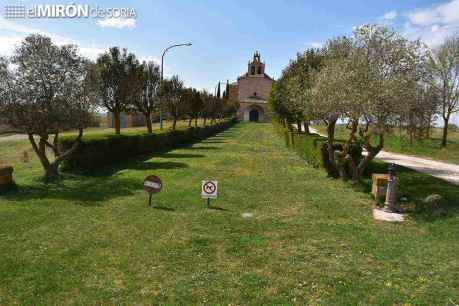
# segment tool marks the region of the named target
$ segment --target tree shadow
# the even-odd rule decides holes
[[[414,171],[408,168],[397,165],[396,171],[398,195],[398,202],[403,210],[413,216],[416,220],[424,222],[432,222],[441,219],[455,217],[459,212],[459,186],[447,182],[432,176]],[[372,185],[371,173],[387,173],[387,163],[379,161],[373,161],[367,169],[365,173],[365,178],[362,182],[363,192],[370,193]],[[430,206],[424,201],[426,197],[433,194],[438,194],[443,197],[440,203],[440,209]],[[400,199],[404,197],[408,199],[405,203],[401,203]]]
[[[211,140],[207,141],[203,141],[200,143],[207,144],[219,144],[228,143],[225,141],[218,141],[220,140],[214,141]]]
[[[115,176],[107,177],[93,178],[89,179],[83,176],[69,176],[62,180],[48,183],[37,181],[29,185],[18,185],[16,189],[6,193],[2,197],[9,200],[22,201],[26,202],[32,200],[67,200],[72,202],[77,205],[88,206],[101,206],[103,202],[114,198],[131,195],[143,188],[142,182],[137,179],[131,178],[120,178]]]
[[[175,158],[173,159],[180,158],[202,158],[206,156],[201,154],[200,154],[174,153],[161,153],[163,154],[159,154],[153,155],[153,157],[168,158]]]
[[[230,210],[217,206],[209,206],[208,209],[222,211],[230,211]]]
[[[161,206],[154,206],[153,204],[152,208],[154,209],[168,211],[175,211],[175,209],[173,208]]]
[[[190,147],[185,147],[182,149],[191,150],[219,150],[223,149],[221,147],[211,146],[188,146]]]
[[[169,152],[182,147],[192,148],[195,143],[225,143],[220,141],[215,141],[198,140],[182,145],[155,152],[137,156],[108,166],[96,169],[74,173],[70,172],[63,172],[62,178],[56,181],[47,183],[36,180],[29,184],[19,185],[15,188],[1,195],[0,199],[4,198],[9,200],[22,201],[28,205],[41,202],[29,200],[66,200],[71,202],[76,205],[91,206],[99,206],[103,205],[105,201],[119,197],[129,196],[143,189],[143,178],[135,177],[120,177],[117,173],[125,169],[138,170],[155,170],[164,169],[168,170],[185,168],[190,167],[186,163],[174,161],[152,161],[151,159],[155,157],[169,159],[203,158],[206,155],[198,154],[182,153]],[[205,149],[210,150],[221,148],[213,147],[200,146],[196,149]],[[164,207],[155,207],[153,208],[172,211],[175,209]]]
[[[110,177],[123,170],[129,169],[134,170],[149,170],[172,169],[177,169],[190,167],[186,163],[170,161],[163,162],[159,161],[151,161],[152,157],[151,155],[144,155],[146,156],[139,157],[133,160],[132,159],[127,161],[110,166],[98,169],[91,171],[84,171],[79,174],[90,177]]]

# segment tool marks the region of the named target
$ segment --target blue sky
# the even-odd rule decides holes
[[[49,35],[58,43],[77,43],[81,48],[83,54],[93,58],[110,46],[126,47],[142,59],[159,60],[163,49],[172,43],[192,42],[193,46],[174,49],[165,58],[165,75],[177,74],[190,86],[212,90],[218,81],[234,80],[247,69],[247,63],[255,50],[259,50],[267,66],[266,72],[276,78],[296,53],[312,46],[319,46],[332,37],[351,33],[353,27],[366,23],[383,23],[395,28],[410,38],[420,38],[434,48],[447,36],[459,29],[459,0],[449,1],[408,0],[400,1],[371,1],[365,0],[343,1],[339,0],[329,1],[284,0],[244,1],[234,0],[208,1],[194,0],[172,1],[153,0],[145,1],[99,1],[74,2],[101,7],[135,8],[137,16],[134,20],[105,20],[93,18],[69,19],[5,19],[0,16],[0,54],[9,54],[25,35],[31,32],[41,32]],[[73,2],[55,1],[1,1],[0,12],[2,17],[5,5],[20,4],[30,7],[34,4],[69,4]]]

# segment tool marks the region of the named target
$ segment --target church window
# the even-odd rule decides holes
[[[258,67],[258,74],[261,74],[261,67]]]
[[[254,75],[255,73],[255,68],[253,65],[251,68],[251,74]]]

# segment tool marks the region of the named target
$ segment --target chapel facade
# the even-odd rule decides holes
[[[267,101],[271,91],[274,80],[269,75],[265,73],[265,63],[261,61],[260,53],[257,51],[254,55],[252,60],[248,62],[248,72],[237,78],[237,81],[229,85],[229,99],[240,101],[240,106],[236,116],[242,121],[263,122],[269,122],[271,119],[271,115],[268,109]]]

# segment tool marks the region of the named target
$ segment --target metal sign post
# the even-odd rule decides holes
[[[218,181],[214,180],[203,180],[202,183],[201,192],[201,196],[202,198],[207,200],[207,206],[209,209],[210,205],[210,199],[216,199],[218,195]]]
[[[152,204],[152,195],[161,191],[162,187],[162,182],[160,178],[156,176],[152,175],[147,177],[146,177],[144,181],[144,189],[148,194],[149,192],[149,204],[148,204],[151,208]]]

